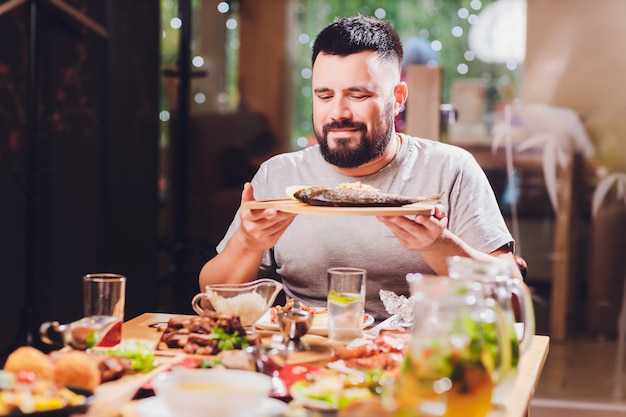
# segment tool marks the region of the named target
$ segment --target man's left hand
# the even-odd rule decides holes
[[[435,204],[433,212],[430,216],[422,215],[416,215],[413,220],[403,216],[377,216],[377,219],[387,226],[397,238],[403,247],[413,251],[419,252],[427,249],[439,239],[447,226],[448,220],[446,211],[444,206]]]

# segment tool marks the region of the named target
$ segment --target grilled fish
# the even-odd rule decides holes
[[[443,192],[429,197],[412,197],[396,194],[382,193],[378,189],[358,183],[351,183],[349,184],[343,184],[335,188],[330,188],[319,186],[300,187],[288,193],[298,200],[309,205],[324,206],[349,207],[396,207],[419,202],[439,202]]]

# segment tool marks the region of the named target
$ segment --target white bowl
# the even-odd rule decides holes
[[[157,396],[162,398],[172,415],[184,417],[203,417],[211,415],[225,417],[239,417],[251,415],[260,407],[262,402],[269,396],[272,386],[271,378],[266,375],[250,371],[223,369],[176,369],[158,375],[152,383]]]

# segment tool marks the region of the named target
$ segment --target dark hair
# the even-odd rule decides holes
[[[398,35],[389,22],[372,17],[358,16],[337,18],[329,25],[320,32],[314,42],[312,57],[312,65],[321,51],[327,54],[344,56],[365,51],[373,51],[378,52],[383,60],[396,61],[401,65],[403,58],[403,48]]]

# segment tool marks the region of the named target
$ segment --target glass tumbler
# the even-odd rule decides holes
[[[344,267],[329,268],[327,272],[328,284],[328,289],[327,302],[329,322],[329,341],[346,344],[353,340],[362,336],[362,332],[364,320],[364,311],[366,288],[366,270],[360,268]]]

